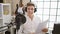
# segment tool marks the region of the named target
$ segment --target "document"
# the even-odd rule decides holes
[[[48,20],[45,21],[41,23],[40,22],[35,32],[35,34],[37,34],[43,31],[42,30],[42,29],[47,28],[47,24]]]

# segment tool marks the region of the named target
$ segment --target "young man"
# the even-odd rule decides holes
[[[35,34],[36,32],[36,30],[38,26],[41,22],[40,18],[39,17],[34,15],[35,11],[35,5],[33,3],[29,2],[28,4],[27,2],[26,12],[26,16],[25,14],[26,19],[26,23],[20,26],[20,31],[19,29],[18,34]],[[40,33],[36,33],[39,34],[44,34],[49,30],[47,28],[43,28]],[[41,27],[42,27],[42,26],[41,25]]]

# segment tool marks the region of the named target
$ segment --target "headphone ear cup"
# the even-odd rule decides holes
[[[35,7],[34,14],[37,10]]]
[[[27,12],[27,7],[25,7],[25,11]]]
[[[27,12],[27,7],[25,7],[25,11]],[[34,14],[37,10],[35,7]]]

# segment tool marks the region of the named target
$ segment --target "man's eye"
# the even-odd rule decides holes
[[[30,10],[30,8],[27,9]]]
[[[35,10],[32,8],[28,8],[28,10]]]
[[[31,10],[34,10],[32,7]]]

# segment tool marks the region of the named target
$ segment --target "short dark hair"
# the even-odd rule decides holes
[[[26,4],[28,5],[26,6],[34,6],[35,8],[35,5],[31,2],[30,2]]]

